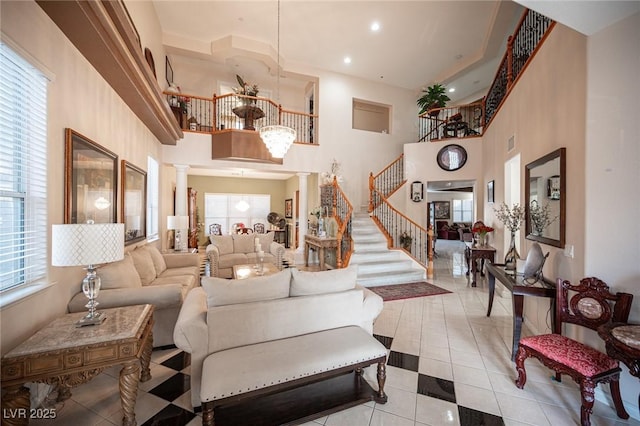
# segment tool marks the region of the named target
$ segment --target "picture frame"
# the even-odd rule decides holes
[[[487,187],[487,199],[488,203],[494,203],[495,199],[494,188],[494,180],[492,180],[488,182]]]
[[[165,56],[165,75],[168,86],[170,86],[173,82],[174,75],[172,67],[169,59],[168,56]]]
[[[65,165],[64,224],[70,224],[85,223],[90,220],[96,223],[117,223],[117,188],[118,156],[114,153],[81,134],[69,128],[65,128]]]
[[[461,169],[466,164],[467,158],[467,153],[464,147],[457,144],[449,144],[440,149],[436,157],[437,163],[440,168],[446,171],[455,171]]]
[[[292,212],[293,214],[293,199],[285,199],[285,218],[291,218],[293,217]]]
[[[434,218],[437,219],[449,219],[450,217],[450,202],[448,201],[435,201],[433,202],[434,210]]]
[[[147,196],[146,192],[147,184],[147,175],[145,171],[125,160],[121,161],[121,191],[122,197],[121,210],[121,219],[125,225],[125,245],[131,244],[146,239],[146,208]]]
[[[414,202],[420,202],[423,200],[424,196],[424,187],[422,182],[418,181],[414,181],[411,185],[411,200]]]

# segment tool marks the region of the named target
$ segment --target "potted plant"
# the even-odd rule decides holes
[[[404,231],[399,235],[399,240],[400,244],[405,250],[410,251],[412,241],[412,237],[405,231]]]
[[[420,108],[419,114],[421,114],[432,109],[439,108],[444,108],[450,99],[446,94],[446,88],[440,84],[435,84],[422,91],[424,94],[417,100],[417,104]],[[429,114],[435,116],[439,115],[439,110]]]

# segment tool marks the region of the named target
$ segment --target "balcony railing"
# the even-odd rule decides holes
[[[484,123],[483,102],[479,101],[474,103],[450,107],[431,109],[419,116],[419,138],[418,142],[422,142],[450,138],[461,138],[481,136],[483,131]]]
[[[167,100],[182,131],[212,134],[223,130],[232,129],[258,130],[263,126],[279,124],[293,128],[296,132],[296,143],[309,144],[318,144],[317,125],[318,116],[284,109],[279,105],[267,98],[230,94],[209,98],[193,95],[164,92]]]

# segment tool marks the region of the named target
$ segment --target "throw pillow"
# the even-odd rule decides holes
[[[151,257],[156,273],[156,277],[163,273],[167,268],[165,260],[163,256],[158,249],[158,248],[152,245],[146,245],[144,248],[148,251]]]
[[[217,247],[220,255],[228,254],[232,254],[234,252],[233,243],[233,239],[229,236],[223,236],[211,235],[210,238],[211,243]]]
[[[291,278],[291,274],[290,269],[286,269],[275,274],[258,277],[239,280],[233,280],[211,277],[202,277],[201,285],[207,294],[207,302],[209,307],[246,303],[285,298],[289,296],[289,289]]]
[[[255,237],[251,234],[232,234],[233,244],[233,253],[251,253],[255,252]],[[268,251],[268,246],[262,246],[263,250]]]
[[[150,254],[148,251],[143,248],[137,248],[130,252],[135,268],[138,272],[143,286],[150,284],[156,277],[156,270]]]
[[[301,296],[330,293],[349,290],[355,288],[357,276],[357,265],[352,265],[347,268],[324,271],[313,272],[307,271],[300,271],[294,268],[291,270],[292,278],[290,292],[290,296]]]
[[[261,245],[262,249],[267,254],[270,250],[270,244],[274,241],[274,237],[275,233],[273,232],[269,232],[265,234],[257,234],[257,238],[258,238]],[[254,238],[254,244],[255,242],[255,236]]]
[[[101,280],[101,289],[111,289],[133,287],[141,287],[142,285],[140,277],[135,267],[130,254],[126,252],[124,259],[120,261],[110,263],[98,268],[97,273]]]

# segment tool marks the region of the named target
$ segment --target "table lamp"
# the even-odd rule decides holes
[[[100,291],[101,281],[96,272],[97,265],[117,261],[124,258],[124,224],[118,223],[110,223],[102,224],[87,223],[83,224],[52,224],[52,266],[80,266],[87,265],[87,274],[82,283],[82,291],[89,300],[86,306],[89,311],[87,315],[77,322],[75,326],[95,325],[100,324],[106,319],[106,315],[95,310],[98,304],[96,300]]]
[[[174,251],[187,251],[187,238],[183,238],[182,232],[188,229],[189,225],[189,220],[188,216],[167,216],[167,230],[175,230],[174,245]]]

